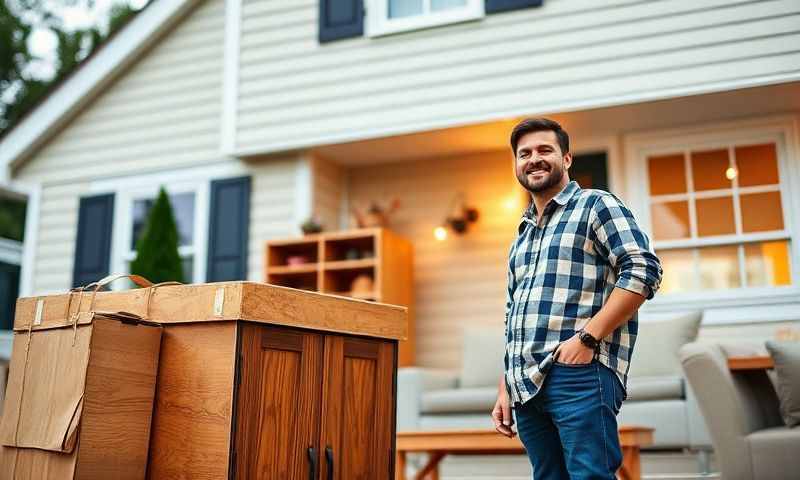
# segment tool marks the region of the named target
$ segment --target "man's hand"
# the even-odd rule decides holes
[[[582,343],[581,342],[577,333],[571,338],[558,346],[555,353],[555,358],[559,363],[570,364],[588,364],[593,360],[594,351]]]
[[[496,403],[491,414],[497,431],[502,434],[510,438],[514,437],[516,434],[511,427],[514,423],[513,417],[511,413],[510,402],[505,386],[505,380],[502,376],[498,390],[498,395]]]

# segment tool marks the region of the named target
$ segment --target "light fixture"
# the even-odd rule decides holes
[[[738,170],[734,167],[729,167],[726,171],[726,178],[731,181],[735,179],[736,178],[738,174]]]
[[[444,229],[444,225],[453,230],[457,234],[462,234],[466,232],[470,223],[476,222],[479,217],[479,213],[476,208],[467,206],[464,200],[464,194],[459,192],[454,198],[449,207],[447,216],[444,222],[443,226],[438,227]],[[440,234],[435,233],[438,239]],[[446,229],[445,236],[446,238]]]
[[[446,240],[447,236],[447,231],[445,227],[439,226],[434,229],[434,235],[437,241],[442,241]]]

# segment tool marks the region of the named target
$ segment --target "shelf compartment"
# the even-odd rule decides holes
[[[305,290],[318,291],[318,275],[316,270],[309,272],[285,272],[283,273],[269,272],[267,276],[267,283],[287,287]]]
[[[328,239],[324,240],[323,246],[325,262],[331,262],[348,261],[374,259],[376,252],[376,245],[375,236],[369,234],[365,235],[359,236],[349,236],[344,238]],[[353,251],[358,253],[358,258],[348,258],[348,252]]]
[[[317,263],[319,260],[319,241],[315,239],[303,239],[294,243],[279,243],[270,245],[268,251],[267,268],[280,267],[288,267],[303,266]],[[294,256],[306,258],[307,263],[295,265],[288,265],[288,259]]]

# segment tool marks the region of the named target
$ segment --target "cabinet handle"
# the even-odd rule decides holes
[[[334,480],[334,464],[333,451],[331,447],[327,446],[325,450],[326,459],[327,463],[327,480]]]
[[[317,471],[318,467],[317,462],[317,457],[315,449],[313,447],[309,447],[307,451],[308,459],[310,463],[309,476],[309,480],[317,480]]]

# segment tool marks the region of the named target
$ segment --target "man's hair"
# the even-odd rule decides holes
[[[569,134],[562,128],[560,124],[552,120],[545,118],[529,118],[522,121],[515,126],[511,133],[510,142],[515,158],[517,154],[517,148],[519,141],[524,135],[532,132],[545,131],[550,131],[554,132],[557,138],[559,146],[563,155],[569,152]]]

